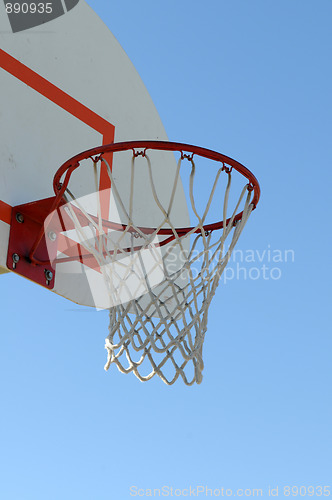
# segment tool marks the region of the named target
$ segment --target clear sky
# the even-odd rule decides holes
[[[330,0],[209,0],[129,1],[89,0],[89,4],[102,18],[128,54],[150,92],[170,139],[205,146],[235,158],[252,170],[261,183],[262,199],[240,238],[237,253],[211,304],[204,350],[205,369],[202,385],[187,388],[180,380],[169,388],[156,377],[144,385],[133,376],[120,374],[114,365],[107,374],[103,369],[106,355],[104,345],[108,324],[107,313],[81,308],[13,274],[1,276],[1,325],[0,500],[123,500],[147,497],[150,488],[181,498],[211,498],[209,488],[214,495],[255,496],[254,489],[262,490],[261,498],[270,498],[273,492],[283,499],[293,485],[290,497],[315,498],[323,491],[332,495],[332,433],[331,242],[329,213],[331,196],[331,93],[332,5]]]

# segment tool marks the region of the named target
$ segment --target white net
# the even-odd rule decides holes
[[[202,350],[207,326],[209,305],[233,250],[253,208],[252,199],[252,187],[245,178],[236,200],[232,202],[234,209],[229,213],[229,204],[232,180],[232,169],[217,161],[212,185],[204,204],[203,214],[199,215],[198,204],[195,200],[196,162],[193,155],[182,155],[178,160],[169,198],[166,203],[157,191],[150,155],[145,152],[133,153],[128,181],[131,190],[126,204],[117,187],[117,181],[104,158],[93,159],[96,185],[98,191],[97,162],[106,165],[112,188],[112,194],[121,213],[121,224],[106,229],[99,204],[96,217],[92,217],[71,192],[67,189],[67,211],[75,226],[80,238],[80,243],[97,261],[103,276],[110,304],[110,325],[105,347],[108,353],[106,371],[114,363],[123,374],[132,372],[142,381],[148,381],[156,374],[169,386],[181,377],[185,384],[201,383],[204,365]],[[151,191],[154,202],[154,209],[159,215],[159,225],[154,228],[147,228],[137,224],[133,205],[135,164],[139,155],[146,163],[148,171],[148,184],[145,189]],[[172,210],[176,191],[181,178],[184,162],[188,180],[187,191],[188,205],[192,220],[190,228],[180,230],[176,225],[177,221],[172,219]],[[216,229],[207,223],[214,201],[223,223]],[[83,224],[78,212],[84,216],[88,222]],[[223,194],[223,201],[220,200],[219,185]],[[235,217],[242,208],[241,218]]]

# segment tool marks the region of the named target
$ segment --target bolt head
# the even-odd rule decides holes
[[[16,216],[16,220],[18,223],[22,223],[24,222],[24,218],[22,214],[21,213],[17,213]]]
[[[53,275],[52,271],[48,270],[45,270],[45,276],[47,281],[51,281],[53,277]]]
[[[54,231],[50,231],[48,234],[48,236],[51,241],[55,241],[57,237],[56,233]]]
[[[15,252],[12,256],[12,259],[15,264],[19,262],[20,258],[20,256],[16,253]]]

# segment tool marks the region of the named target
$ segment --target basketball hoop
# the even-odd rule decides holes
[[[203,148],[179,143],[159,141],[131,141],[100,146],[78,154],[62,165],[56,173],[53,180],[54,198],[37,202],[47,213],[43,227],[31,242],[29,256],[25,263],[30,275],[45,267],[45,241],[52,256],[48,258],[52,272],[46,276],[48,286],[54,285],[54,275],[58,265],[79,262],[102,275],[110,316],[109,334],[105,344],[108,354],[106,370],[114,363],[122,373],[132,372],[143,382],[157,375],[169,386],[181,376],[186,385],[202,382],[203,359],[202,352],[207,325],[209,307],[227,263],[249,217],[259,201],[260,191],[258,181],[250,171],[238,162],[222,154]],[[73,173],[83,165],[90,167],[94,175],[95,210],[91,210],[85,206],[80,195],[74,194],[69,186]],[[60,221],[56,234],[76,231],[79,251],[59,255],[51,233],[45,238],[48,219],[52,220],[54,232],[55,213]],[[158,221],[154,226],[146,224],[139,217],[140,212],[135,191],[135,177],[139,168],[145,168],[147,181],[143,191],[137,194],[142,205],[149,192],[149,204]],[[164,154],[171,155],[175,166],[171,175],[171,190],[167,193],[160,187],[153,166],[156,162],[160,166]],[[124,153],[128,178],[126,192],[122,191],[108,161],[111,155]],[[174,210],[176,194],[182,188],[185,192],[191,219],[188,227],[177,223],[178,209]],[[99,188],[98,179],[102,170],[108,177],[113,204],[106,214],[101,199],[106,196]],[[212,179],[209,191],[203,195],[202,173]],[[40,271],[39,283],[46,278]],[[122,216],[115,217],[117,207]],[[235,184],[236,194],[231,188]],[[12,240],[17,244],[18,236]]]
[[[258,182],[252,173],[241,164],[222,154],[198,147],[179,143],[155,141],[136,141],[108,145],[88,150],[67,161],[55,174],[53,186],[58,200],[65,200],[69,207],[68,215],[81,236],[81,244],[88,254],[93,254],[104,275],[108,290],[113,299],[114,306],[110,308],[110,325],[106,345],[108,356],[106,370],[114,363],[122,373],[133,372],[142,381],[150,380],[156,374],[167,384],[173,384],[180,375],[187,385],[201,382],[203,366],[202,350],[207,324],[209,305],[235,245],[252,211],[258,203],[260,190]],[[149,172],[150,184],[146,189],[151,189],[155,203],[155,208],[161,215],[159,227],[146,227],[136,224],[131,191],[128,211],[124,206],[117,188],[117,183],[105,158],[105,154],[132,150],[131,165],[131,176],[134,176],[136,162],[139,157],[146,162]],[[106,168],[114,196],[122,207],[126,220],[121,223],[103,220],[100,214],[93,218],[80,205],[68,186],[72,173],[86,159],[90,159],[95,170],[99,164]],[[137,298],[124,282],[124,278],[118,276],[116,287],[112,281],[116,272],[107,273],[110,265],[126,254],[140,254],[142,250],[149,250],[154,268],[162,266],[164,281],[156,287],[150,286],[148,271],[142,271],[139,280],[146,283],[145,302]],[[175,152],[179,153],[173,189],[167,204],[162,203],[156,189],[153,176],[153,166],[150,156],[152,151]],[[172,202],[184,165],[189,166],[189,204],[196,221],[189,227],[177,227],[176,221],[172,221]],[[217,166],[212,189],[202,216],[197,211],[194,190],[197,160],[203,158],[209,159]],[[207,217],[218,183],[224,174],[226,178],[222,216],[218,221],[207,222]],[[227,213],[233,171],[237,171],[244,180],[243,188],[231,214]],[[164,263],[175,248],[182,259],[180,267],[173,272]],[[114,237],[120,233],[128,236],[133,244],[120,246]],[[93,226],[98,244],[88,244],[90,231]],[[126,300],[114,299],[126,288]],[[163,247],[163,254],[156,257],[152,252]],[[230,242],[226,252],[224,247],[227,238]],[[167,301],[167,297],[171,297],[171,306]],[[128,178],[128,185],[133,180]],[[242,201],[243,209],[239,210]],[[194,266],[196,273],[191,272]]]

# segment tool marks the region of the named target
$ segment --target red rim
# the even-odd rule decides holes
[[[176,151],[180,152],[182,156],[190,159],[195,155],[203,157],[222,163],[227,169],[226,165],[234,169],[246,178],[249,183],[249,189],[254,191],[252,202],[254,210],[257,206],[260,196],[260,187],[258,181],[252,172],[239,162],[223,154],[201,147],[180,143],[164,141],[140,140],[142,141],[131,141],[108,144],[87,150],[76,155],[68,160],[59,168],[54,177],[53,182],[54,193],[59,197],[60,192],[63,193],[67,187],[72,173],[75,169],[79,167],[81,161],[94,157],[98,158],[107,153],[113,153],[132,149],[135,155],[139,149],[144,152],[149,149],[171,151]],[[209,224],[202,226],[206,232],[223,228],[223,220],[215,223]],[[193,227],[188,228],[176,228],[177,234],[184,235],[193,229]],[[159,234],[172,234],[172,229],[161,229]],[[239,212],[234,218],[234,222],[241,220],[243,212]],[[139,228],[144,232],[151,232],[151,228]],[[64,182],[60,181],[65,174]],[[186,154],[190,152],[192,156]],[[196,232],[201,232],[199,228]]]

